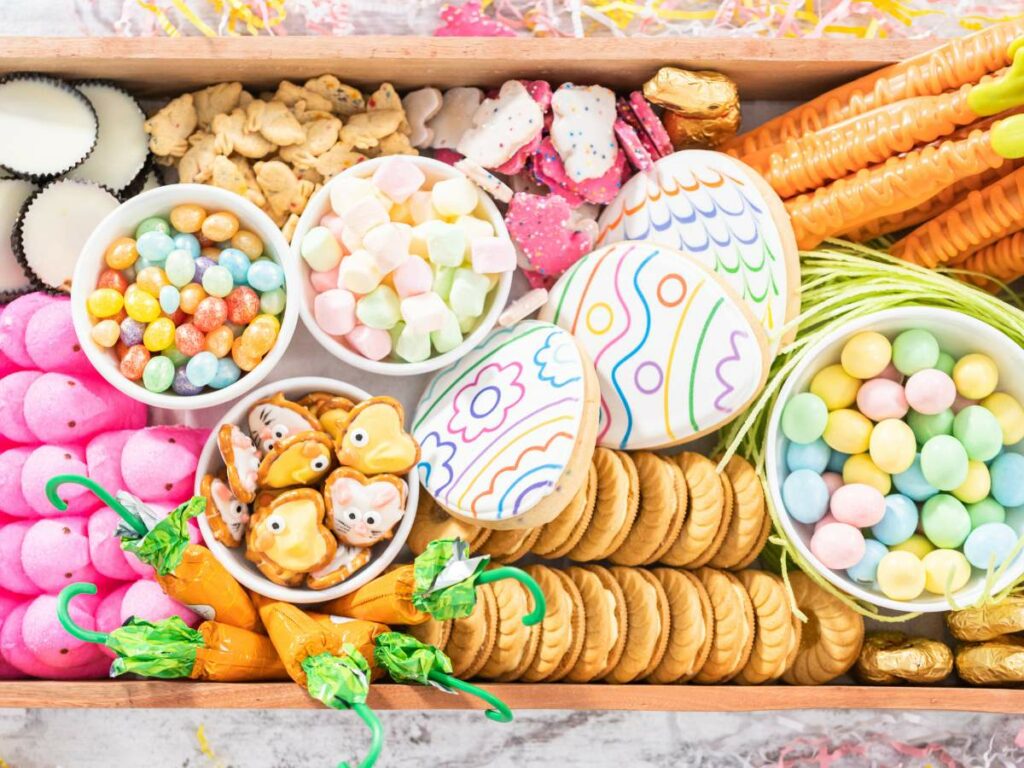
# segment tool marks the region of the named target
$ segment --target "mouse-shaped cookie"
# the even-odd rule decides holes
[[[234,424],[223,424],[218,431],[218,447],[224,462],[228,483],[234,496],[244,503],[249,504],[255,498],[261,461],[260,454],[249,437]]]
[[[260,463],[257,480],[259,487],[265,489],[280,489],[295,486],[306,486],[318,484],[332,467],[332,444],[330,438],[322,432],[314,431],[304,431],[291,436],[277,443]]]
[[[286,399],[283,393],[277,393],[271,397],[258,401],[249,412],[247,419],[249,431],[253,442],[265,455],[271,452],[278,443],[285,439],[301,432],[320,430],[320,424],[308,408]]]
[[[309,573],[306,579],[306,584],[309,588],[319,590],[329,588],[344,581],[369,562],[371,555],[371,550],[367,548],[347,546],[343,544],[339,544],[333,558],[325,565]]]
[[[403,516],[408,489],[405,482],[395,475],[387,474],[368,477],[348,467],[340,467],[330,474],[324,484],[324,499],[327,510],[327,521],[341,544],[359,547],[371,547],[380,541],[391,538],[393,528]]]
[[[262,492],[258,495],[246,538],[246,557],[255,564],[268,579],[282,585],[296,586],[302,583],[308,573],[323,567],[335,556],[337,545],[335,537],[324,524],[325,510],[323,499],[319,492],[310,488],[299,488],[280,493]]]
[[[203,479],[201,485],[201,494],[206,498],[205,517],[216,540],[230,548],[238,547],[242,543],[250,516],[250,506],[239,500],[224,479],[207,474]]]
[[[347,420],[340,427],[339,435],[335,442],[335,451],[340,465],[350,467],[366,475],[386,473],[399,475],[408,472],[419,460],[420,451],[418,443],[404,428],[404,410],[400,402],[390,397],[372,397],[354,406],[349,412]]]

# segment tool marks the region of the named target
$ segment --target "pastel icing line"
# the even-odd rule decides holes
[[[420,400],[411,429],[422,450],[418,467],[422,484],[444,508],[483,520],[509,519],[526,513],[553,492],[572,457],[583,423],[585,396],[585,363],[571,335],[561,328],[548,323],[530,320],[495,331],[462,359],[437,373]]]
[[[630,179],[600,217],[597,247],[621,241],[651,240],[682,251],[709,266],[742,296],[770,336],[799,312],[799,300],[792,298],[799,285],[799,269],[796,252],[785,248],[781,229],[761,188],[754,181],[754,171],[726,154],[702,150],[688,150],[674,153],[655,161],[653,168]]]
[[[562,327],[572,333],[596,366],[601,393],[598,444],[615,449],[655,448],[690,441],[726,423],[740,413],[763,388],[769,365],[766,333],[748,308],[733,290],[705,266],[685,254],[650,243],[614,243],[584,257],[555,284],[539,317]]]

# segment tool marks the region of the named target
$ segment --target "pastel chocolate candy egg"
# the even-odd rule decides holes
[[[812,443],[823,435],[829,417],[829,413],[825,403],[820,397],[810,393],[800,393],[790,399],[786,404],[782,412],[781,427],[784,435],[793,442],[803,444]]]
[[[833,364],[822,369],[813,377],[808,390],[822,399],[830,411],[849,407],[856,401],[862,381],[849,375],[840,364]]]
[[[906,401],[916,412],[927,415],[935,414],[945,411],[951,407],[956,398],[956,389],[952,379],[946,374],[934,368],[928,368],[917,372],[910,376],[905,385]]]
[[[1015,507],[1024,505],[1024,456],[1017,453],[1004,453],[995,459],[990,466],[991,484],[991,493],[995,500],[1005,507]]]
[[[824,526],[834,524],[838,522],[832,515],[827,513],[821,520],[814,524],[814,530],[815,532]]]
[[[790,441],[786,448],[786,465],[791,472],[801,469],[809,469],[819,474],[825,472],[831,453],[831,451],[821,438],[813,442],[803,444]]]
[[[872,527],[872,533],[882,544],[893,545],[901,544],[913,535],[917,528],[919,517],[917,506],[910,498],[901,494],[891,494],[885,497],[885,511],[881,520]]]
[[[1002,430],[1004,446],[1014,445],[1024,439],[1024,407],[1013,397],[1005,393],[996,392],[981,400],[980,405],[993,413]]]
[[[879,562],[889,551],[887,547],[879,541],[872,539],[866,539],[864,556],[856,564],[847,569],[847,575],[853,580],[861,583],[870,584],[875,582]]]
[[[913,432],[917,442],[922,445],[932,438],[938,435],[951,435],[955,413],[950,408],[938,413],[932,414],[923,414],[913,410],[909,411],[906,417],[906,422]]]
[[[878,563],[876,577],[879,588],[889,598],[893,600],[908,601],[916,599],[924,591],[926,580],[926,573],[922,560],[910,552],[904,551],[889,551]]]
[[[955,383],[957,391],[965,398],[976,400],[983,399],[994,392],[999,380],[999,371],[994,361],[986,355],[978,353],[971,353],[960,358],[953,368],[952,377]]]
[[[964,446],[969,458],[984,461],[989,461],[998,455],[1002,449],[1003,443],[1002,429],[997,419],[990,411],[979,405],[973,405],[965,408],[955,415],[952,435]]]
[[[868,485],[876,489],[883,495],[887,494],[891,489],[891,476],[879,468],[868,454],[858,454],[849,458],[844,465],[842,476],[843,484],[861,484]]]
[[[824,472],[821,476],[828,490],[829,498],[834,494],[836,490],[843,486],[844,482],[842,476],[835,472]]]
[[[937,339],[928,331],[921,329],[911,329],[898,334],[892,343],[892,361],[897,370],[905,376],[910,376],[919,371],[930,368],[934,368],[939,359],[940,349]]]
[[[885,379],[902,384],[904,377],[895,367],[891,361],[875,378]]]
[[[971,577],[971,567],[967,557],[960,551],[945,549],[937,549],[925,555],[922,559],[926,574],[925,589],[934,594],[952,594],[964,587]]]
[[[950,491],[960,486],[967,479],[968,463],[968,455],[963,445],[954,436],[938,435],[925,442],[920,455],[921,469],[926,482],[941,491]]]
[[[998,522],[1006,522],[1007,518],[1007,510],[994,499],[990,496],[979,501],[972,503],[966,505],[971,521],[972,530],[987,523]]]
[[[834,450],[853,455],[867,452],[869,448],[870,437],[873,426],[872,422],[858,411],[851,409],[841,409],[828,414],[823,435],[825,442]]]
[[[915,533],[907,539],[899,544],[895,545],[890,545],[890,551],[904,551],[912,553],[918,558],[922,558],[930,552],[937,548],[922,534]]]
[[[966,504],[970,504],[980,501],[988,496],[991,488],[991,480],[988,467],[981,461],[970,459],[968,463],[968,470],[967,477],[962,484],[951,492],[954,496]]]
[[[340,263],[342,256],[342,249],[340,244],[329,229],[323,226],[318,226],[310,229],[302,239],[300,246],[300,252],[302,257],[313,270],[322,271],[332,270]]]
[[[834,450],[832,449],[826,469],[830,472],[842,474],[845,463],[849,459],[849,454]]]
[[[854,566],[864,557],[866,547],[864,537],[856,527],[841,522],[837,522],[820,528],[812,534],[809,545],[811,551],[823,565],[834,570],[844,570]]]
[[[882,493],[875,488],[865,484],[856,483],[845,485],[835,491],[830,499],[829,510],[837,521],[855,526],[860,528],[873,526],[882,520],[885,512],[885,499]]]
[[[1017,542],[1017,536],[1014,529],[1004,523],[993,522],[984,524],[971,531],[964,543],[963,550],[966,559],[975,567],[983,570],[998,568],[1011,554]]]
[[[1005,518],[1003,521],[1012,527],[1018,536],[1024,535],[1024,506],[1010,508],[1005,510]]]
[[[883,371],[889,363],[892,357],[892,347],[890,342],[886,337],[879,333],[871,331],[859,332],[848,340],[841,351],[841,364],[846,373],[855,378],[864,380],[873,378]]]
[[[935,368],[950,376],[951,376],[955,365],[955,359],[949,353],[942,351],[940,354],[937,362]]]
[[[953,496],[946,494],[939,494],[924,502],[921,511],[921,523],[924,534],[936,547],[949,549],[959,547],[964,541],[971,530],[971,522],[969,514],[963,504]]]
[[[878,422],[872,431],[869,446],[869,451],[871,458],[879,469],[890,474],[902,472],[910,468],[916,455],[916,442],[914,434],[910,427],[904,422],[894,418]]]
[[[799,469],[789,474],[783,482],[782,495],[785,506],[791,517],[799,522],[807,524],[814,523],[821,519],[829,509],[829,492],[825,482],[819,474],[809,469]]]
[[[908,403],[903,386],[890,380],[875,378],[863,384],[857,393],[856,400],[857,407],[863,415],[876,422],[888,419],[900,419],[907,413]]]

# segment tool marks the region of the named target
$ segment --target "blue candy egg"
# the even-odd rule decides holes
[[[808,469],[800,469],[788,475],[783,483],[782,494],[785,506],[791,517],[801,523],[810,524],[814,523],[821,519],[827,512],[829,503],[829,495],[828,488],[823,478],[817,473]]]
[[[187,233],[177,233],[173,238],[175,249],[185,250],[194,259],[199,258],[201,251],[201,247],[198,239],[193,234]]]
[[[151,263],[159,264],[163,262],[175,247],[174,240],[168,234],[156,230],[152,230],[141,235],[136,242],[136,247],[140,256]]]
[[[862,583],[873,583],[876,579],[877,570],[879,562],[889,551],[887,547],[879,541],[872,539],[865,539],[865,553],[858,563],[847,569],[846,573],[852,580]]]
[[[282,268],[275,262],[268,259],[260,259],[250,264],[247,273],[247,282],[254,289],[261,292],[274,290],[282,286],[284,282],[284,276]]]
[[[183,366],[176,369],[172,383],[172,388],[175,393],[185,396],[193,396],[202,392],[202,387],[194,385],[188,378],[185,367]]]
[[[996,457],[990,466],[991,486],[991,494],[1003,507],[1015,507],[1024,505],[1024,456],[1017,453],[1004,453]]]
[[[826,467],[827,471],[834,472],[841,474],[846,461],[849,457],[849,455],[838,451],[832,450]]]
[[[1015,532],[1018,537],[1024,534],[1024,505],[1021,506],[1008,508],[1005,511],[1005,523],[1009,525]]]
[[[180,305],[180,293],[177,287],[170,285],[165,285],[160,289],[159,300],[160,306],[162,311],[167,314],[172,314],[177,311]]]
[[[892,475],[892,483],[900,493],[915,501],[925,501],[939,492],[936,488],[930,485],[925,478],[922,470],[920,453],[918,453],[909,469],[903,472]]]
[[[220,358],[217,362],[217,370],[213,379],[209,382],[209,386],[214,389],[222,389],[232,384],[240,378],[241,374],[241,370],[230,357]]]
[[[786,450],[786,465],[791,472],[803,469],[808,469],[820,474],[826,471],[831,454],[831,450],[822,438],[810,443],[802,444],[790,442]]]
[[[905,542],[915,532],[918,524],[919,514],[916,504],[907,496],[900,494],[891,494],[885,497],[885,510],[882,520],[870,529],[881,544],[892,546]]]
[[[218,370],[218,359],[212,352],[206,351],[202,351],[193,356],[187,363],[185,368],[187,377],[192,384],[198,387],[204,387],[212,381],[216,375]]]
[[[963,545],[963,552],[968,561],[976,568],[986,570],[990,567],[998,568],[1011,553],[1017,542],[1017,535],[1011,527],[1004,523],[993,522],[982,525],[972,531],[968,536]]]
[[[226,248],[221,252],[218,262],[221,266],[226,267],[230,273],[232,277],[234,285],[245,285],[247,281],[247,274],[251,264],[249,258],[240,250],[233,248]]]

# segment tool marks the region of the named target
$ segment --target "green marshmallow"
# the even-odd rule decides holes
[[[421,362],[431,357],[431,340],[429,334],[415,333],[405,326],[399,335],[394,350],[396,355],[407,362]]]
[[[464,335],[468,335],[470,333],[477,327],[480,318],[478,316],[468,315],[457,315],[460,330]]]
[[[453,267],[434,265],[434,274],[432,290],[440,296],[444,301],[448,301],[452,284],[456,269]]]
[[[781,420],[781,428],[785,436],[794,443],[803,444],[813,443],[824,434],[828,419],[828,410],[824,401],[819,397],[811,393],[801,393],[791,398],[784,407]]]
[[[954,416],[952,409],[947,409],[937,414],[923,414],[910,409],[906,416],[906,422],[914,433],[917,443],[922,445],[932,438],[938,435],[952,435]]]
[[[953,436],[962,443],[969,458],[985,462],[997,456],[1002,451],[1003,435],[1001,427],[995,416],[987,409],[977,404],[962,409],[954,418],[952,432]]]
[[[1006,519],[1006,509],[991,497],[987,497],[980,501],[970,504],[966,507],[970,517],[971,521],[972,530],[984,524],[994,522],[1003,523]]]
[[[458,315],[468,315],[476,317],[483,313],[485,301],[491,286],[490,280],[486,276],[478,274],[471,269],[460,268],[455,271],[450,289],[448,303],[452,310]]]
[[[435,350],[440,354],[446,353],[459,346],[463,340],[463,334],[459,324],[459,319],[454,313],[449,311],[446,316],[442,327],[438,330],[430,333],[430,339]]]
[[[377,287],[359,299],[356,304],[355,313],[361,323],[371,328],[387,330],[393,327],[401,319],[400,300],[397,294],[391,287],[382,284]]]
[[[925,536],[937,547],[951,549],[959,547],[967,537],[971,530],[971,517],[962,503],[953,496],[946,494],[939,494],[927,500],[922,507],[921,520]]]
[[[894,367],[902,374],[909,376],[919,371],[935,367],[939,361],[940,351],[938,341],[930,332],[919,329],[911,329],[901,333],[892,341],[892,355]]]
[[[929,439],[921,449],[921,467],[925,480],[932,486],[941,491],[950,491],[959,487],[966,479],[968,471],[968,456],[964,447],[954,436],[939,435]]]

